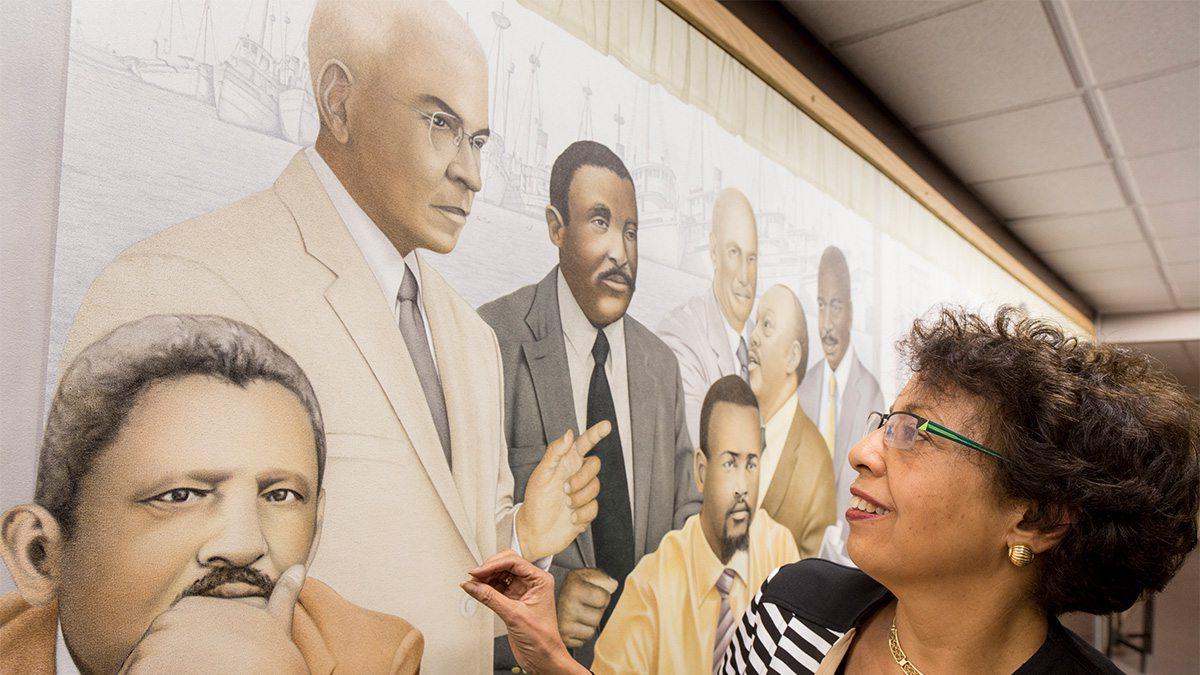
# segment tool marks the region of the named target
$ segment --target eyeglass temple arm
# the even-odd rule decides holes
[[[1002,460],[1007,459],[998,453],[974,441],[930,420],[925,420],[919,428],[924,431],[928,431],[988,455]]]

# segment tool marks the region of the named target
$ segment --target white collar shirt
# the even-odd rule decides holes
[[[312,146],[305,150],[306,155],[338,214],[358,247],[377,282],[390,309],[398,330],[399,310],[398,294],[407,268],[411,269],[418,285],[417,302],[421,314],[427,341],[437,370],[437,355],[423,299],[421,272],[416,250],[403,257],[386,236],[354,200],[328,165]]]
[[[587,318],[578,305],[560,269],[557,276],[558,309],[563,332],[575,412],[579,432],[586,431],[588,395],[594,362],[591,352],[599,331]],[[633,453],[624,321],[623,317],[603,328],[610,347],[605,370],[614,404],[631,508],[633,514]]]
[[[824,423],[827,412],[825,408],[828,397],[830,378],[833,377],[836,381],[837,390],[835,417],[840,420],[851,364],[855,358],[854,345],[850,345],[847,349],[836,370],[831,369],[827,358],[823,359],[822,380],[819,414],[818,419]],[[823,434],[826,429],[822,429]]]

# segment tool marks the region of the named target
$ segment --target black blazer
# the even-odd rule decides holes
[[[731,643],[719,672],[728,675],[744,673],[813,673],[833,644],[852,628],[857,627],[880,606],[894,598],[887,589],[859,570],[820,559],[808,559],[779,568],[770,576],[754,599]],[[1121,674],[1119,670],[1103,655],[1066,628],[1054,617],[1049,617],[1047,636],[1041,647],[1016,671],[1014,675],[1063,674]]]

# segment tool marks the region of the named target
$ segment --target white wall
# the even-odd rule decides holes
[[[55,236],[70,19],[70,0],[0,0],[0,92],[0,185],[0,510],[32,497],[37,455],[41,434]],[[0,572],[0,594],[13,589],[7,570]]]

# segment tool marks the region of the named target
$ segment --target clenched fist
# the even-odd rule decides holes
[[[596,457],[586,457],[587,453],[612,430],[611,424],[605,420],[586,430],[577,439],[571,430],[548,446],[542,459],[532,473],[526,487],[524,503],[517,514],[516,531],[522,554],[526,559],[534,561],[559,553],[584,531],[596,516],[598,511],[596,499],[600,489],[598,474],[601,461]]]
[[[595,635],[605,610],[618,586],[618,582],[599,569],[591,568],[578,568],[568,572],[557,599],[559,631],[567,648],[575,648],[583,645]]]

